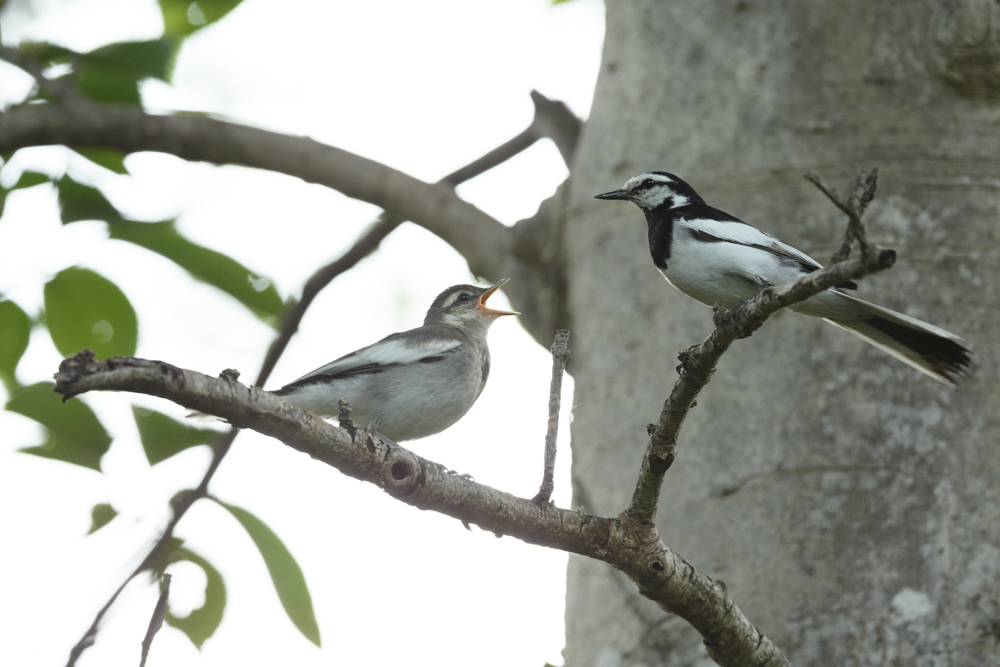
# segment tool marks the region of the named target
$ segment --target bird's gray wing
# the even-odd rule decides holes
[[[308,373],[282,388],[286,389],[324,379],[337,378],[366,373],[379,372],[388,366],[431,361],[459,345],[461,341],[457,338],[434,335],[425,335],[417,329],[409,332],[391,335],[371,345],[339,358]]]

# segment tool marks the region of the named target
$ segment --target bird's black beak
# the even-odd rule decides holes
[[[595,199],[612,200],[631,200],[632,194],[629,190],[618,190],[596,195]]]

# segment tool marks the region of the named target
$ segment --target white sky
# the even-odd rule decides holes
[[[320,625],[322,650],[302,638],[284,614],[253,544],[232,517],[210,502],[198,504],[180,524],[177,534],[224,573],[230,598],[221,627],[199,653],[180,632],[165,626],[154,642],[149,664],[528,665],[561,664],[566,555],[463,527],[451,518],[417,511],[267,438],[244,432],[213,482],[213,493],[256,514],[275,530],[303,566]],[[585,0],[552,7],[544,0],[335,2],[327,0],[246,0],[232,15],[188,40],[180,56],[173,86],[147,84],[143,96],[154,109],[203,109],[240,122],[312,138],[373,158],[425,180],[434,181],[525,129],[531,118],[531,88],[588,115],[603,36],[603,4]],[[167,501],[177,490],[197,484],[210,457],[202,446],[152,468],[144,460],[129,410],[133,402],[179,417],[184,410],[165,401],[108,392],[86,398],[116,438],[100,473],[15,452],[42,440],[34,422],[0,411],[0,598],[0,665],[64,665],[70,649],[167,519]],[[43,283],[72,264],[90,267],[121,285],[139,313],[139,355],[214,374],[234,366],[251,382],[273,333],[215,289],[196,283],[170,262],[122,242],[107,241],[103,223],[60,225],[52,189],[40,187],[12,194],[0,226],[0,291],[34,315],[40,310]],[[126,160],[133,177],[114,177],[71,158],[68,173],[102,188],[124,212],[148,220],[177,216],[183,233],[273,278],[283,297],[296,294],[311,272],[346,249],[379,211],[321,187],[257,170],[190,164],[161,154],[137,154]],[[318,299],[273,376],[272,387],[395,330],[418,326],[433,296],[451,284],[472,281],[464,261],[439,239],[406,224],[355,270],[339,279]],[[447,432],[409,445],[419,453],[488,484],[530,498],[540,481],[550,358],[512,319],[500,319],[490,334],[493,369],[487,389],[469,415]],[[161,31],[156,3],[136,0],[33,0],[34,16],[22,13],[26,0],[11,0],[3,16],[4,43],[44,39],[84,50],[118,39],[151,38]],[[462,196],[508,224],[531,214],[568,174],[553,145],[546,142],[458,190]],[[145,580],[133,582],[109,613],[96,643],[78,665],[138,665],[140,644],[158,592]],[[25,385],[50,378],[61,358],[43,330],[37,330],[17,375]],[[23,152],[0,175],[6,185],[26,166],[59,174],[68,167],[65,150],[46,148]],[[177,611],[199,605],[204,579],[192,565],[173,569],[172,601]],[[568,421],[572,382],[567,380],[555,500],[563,507],[570,503]],[[111,525],[86,538],[92,505],[109,501],[122,513]],[[0,63],[0,104],[15,99],[27,81]]]

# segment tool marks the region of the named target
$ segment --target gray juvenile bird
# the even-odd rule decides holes
[[[506,279],[488,287],[456,285],[443,291],[434,301],[427,312],[423,326],[391,335],[318,368],[273,393],[298,406],[324,417],[336,417],[339,413],[339,399],[346,400],[352,409],[352,421],[397,442],[421,438],[441,432],[455,423],[468,412],[485,387],[490,368],[490,359],[486,336],[489,328],[498,317],[520,313],[487,308],[486,300],[505,283]]]

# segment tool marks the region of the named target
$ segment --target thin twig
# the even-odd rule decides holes
[[[548,421],[545,442],[543,480],[537,494],[532,501],[541,506],[548,503],[554,490],[554,472],[563,375],[570,353],[568,346],[571,331],[563,329],[558,329],[555,335],[551,350],[553,362],[550,388]]]
[[[833,256],[830,263],[834,264],[849,259],[852,244],[856,241],[863,255],[869,251],[866,229],[861,219],[866,209],[873,199],[877,186],[878,171],[876,167],[865,177],[861,171],[856,176],[854,188],[851,195],[847,201],[843,200],[835,190],[826,183],[824,179],[815,172],[809,171],[804,174],[805,178],[813,183],[819,189],[839,208],[848,216],[849,222],[843,238],[841,247]]]
[[[206,496],[208,485],[229,450],[239,432],[239,429],[233,429],[220,435],[213,446],[213,457],[205,474],[196,489],[177,495],[172,503],[172,516],[160,537],[143,560],[128,576],[96,615],[92,623],[81,639],[71,650],[66,667],[73,667],[83,651],[93,645],[102,619],[124,589],[133,579],[143,572],[151,568],[159,561],[164,549],[170,542],[177,524],[195,501]]]
[[[162,626],[166,614],[171,578],[170,573],[165,573],[162,578],[161,591],[148,625],[147,632],[142,642],[142,647],[140,667],[144,667],[153,639]]]

